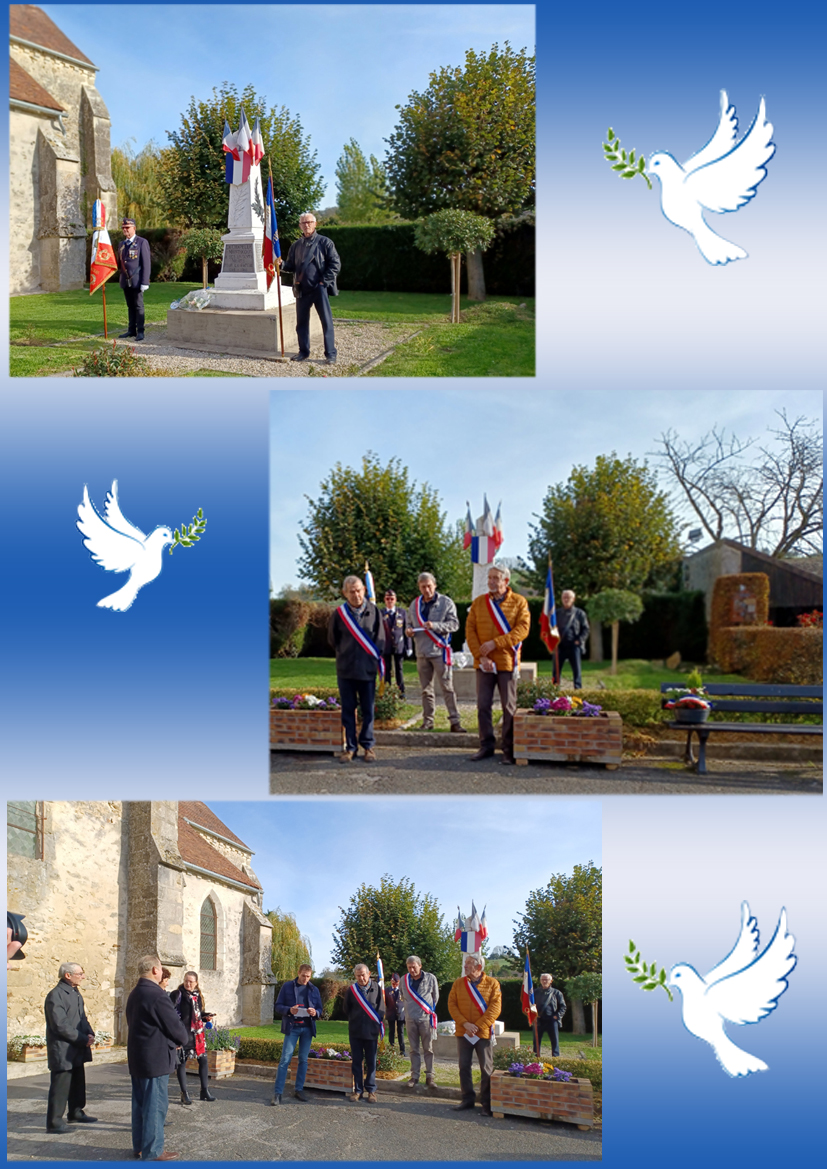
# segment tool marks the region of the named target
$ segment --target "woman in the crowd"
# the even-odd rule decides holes
[[[162,967],[162,978],[159,984],[162,990],[168,991],[168,984],[171,977],[171,972],[166,967]]]
[[[210,1093],[208,1083],[208,1065],[204,1027],[205,1020],[214,1016],[205,1014],[204,999],[199,987],[197,973],[190,971],[184,975],[183,983],[171,994],[172,1002],[185,1027],[190,1031],[191,1043],[182,1051],[182,1059],[177,1068],[177,1074],[181,1092],[181,1105],[191,1105],[192,1101],[187,1091],[186,1074],[186,1059],[197,1059],[201,1088],[200,1097],[202,1101],[214,1101],[215,1097]]]

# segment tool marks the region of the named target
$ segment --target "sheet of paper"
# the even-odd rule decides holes
[[[309,1017],[309,1013],[308,1009],[302,1007],[298,1007],[295,1017]]]
[[[466,1033],[465,1037],[473,1046],[479,1041],[479,1036]]]

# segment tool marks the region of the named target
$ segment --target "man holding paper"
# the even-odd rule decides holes
[[[299,1055],[294,1092],[295,1098],[304,1104],[310,1100],[303,1091],[312,1039],[316,1034],[316,1019],[321,1017],[323,1007],[319,990],[311,983],[312,967],[307,964],[301,964],[296,979],[285,982],[280,990],[274,1013],[281,1016],[281,1030],[284,1036],[281,1058],[278,1067],[271,1104],[281,1105],[284,1086],[289,1065],[298,1043]]]
[[[435,577],[427,571],[418,576],[419,597],[409,606],[406,636],[413,637],[416,650],[416,662],[421,688],[423,711],[422,729],[429,730],[434,728],[435,708],[434,684],[437,678],[449,716],[451,732],[463,732],[453,687],[452,672],[451,634],[460,629],[455,603],[448,597],[437,592]]]
[[[493,1026],[501,1011],[501,989],[498,981],[484,973],[484,957],[480,954],[470,954],[465,957],[464,974],[453,983],[449,996],[448,1009],[456,1025],[460,1083],[462,1098],[455,1110],[474,1109],[476,1099],[472,1076],[472,1061],[475,1050],[481,1071],[480,1098],[482,1116],[491,1116],[490,1095],[490,1079],[493,1068],[491,1045]]]

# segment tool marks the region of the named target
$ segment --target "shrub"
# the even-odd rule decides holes
[[[626,725],[642,727],[655,725],[665,721],[661,709],[661,697],[656,691],[630,690],[591,690],[583,689],[577,692],[584,702],[600,705],[604,711],[617,711]],[[519,708],[531,709],[539,698],[554,698],[559,692],[550,677],[539,677],[535,683],[519,682],[517,689],[517,703]]]
[[[374,707],[375,719],[382,721],[387,721],[397,719],[402,703],[402,697],[396,685],[386,685],[384,693],[380,695],[377,688]]]
[[[769,615],[769,577],[764,573],[741,573],[720,576],[714,582],[709,629],[708,660],[717,663],[724,672],[732,672],[733,667],[728,664],[728,640],[723,630],[733,627],[753,627],[766,625]]]
[[[206,1051],[219,1051],[226,1050],[238,1052],[241,1037],[232,1035],[229,1029],[217,1028],[212,1028],[205,1031]]]
[[[377,1070],[385,1072],[397,1072],[403,1070],[406,1066],[406,1062],[398,1052],[386,1042],[380,1041],[377,1056]]]
[[[94,349],[73,371],[73,377],[147,377],[148,371],[146,360],[136,354],[134,347],[124,346],[118,348],[114,340],[111,349]]]
[[[815,626],[777,628],[766,625],[744,625],[718,629],[715,636],[716,656],[725,671],[743,673],[745,677],[757,682],[800,685],[820,685],[823,679],[823,630]]]
[[[280,1060],[283,1046],[283,1040],[274,1040],[242,1036],[236,1037],[240,1040],[237,1055],[238,1059],[251,1059],[276,1063]]]

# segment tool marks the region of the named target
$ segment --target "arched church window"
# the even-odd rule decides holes
[[[217,923],[215,907],[209,897],[202,904],[200,919],[200,970],[216,970],[217,941]]]

